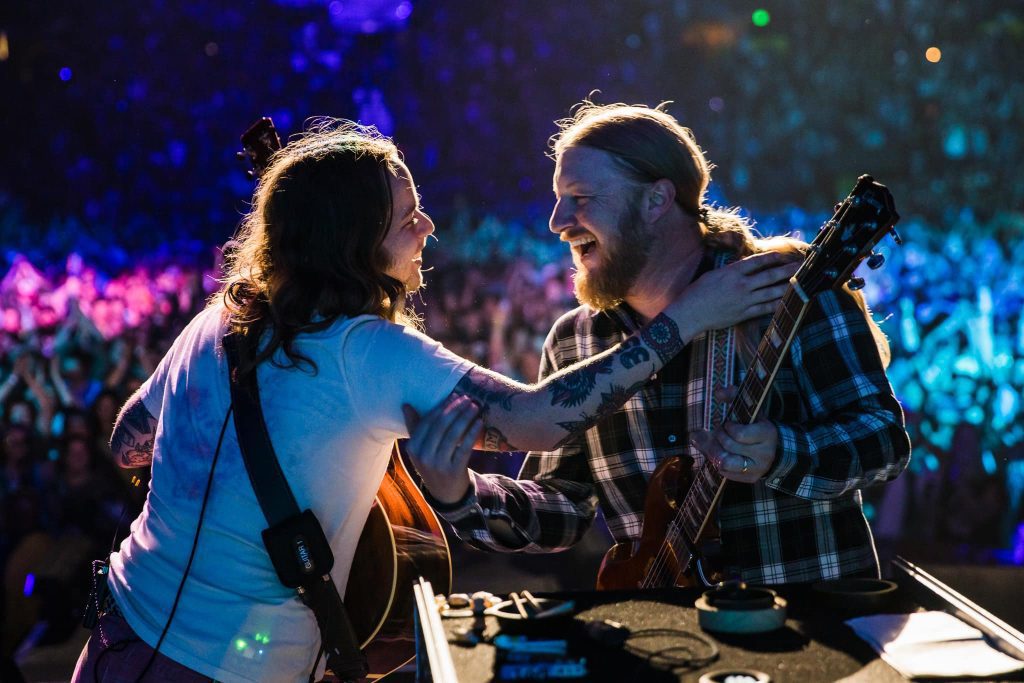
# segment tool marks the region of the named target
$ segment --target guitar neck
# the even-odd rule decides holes
[[[781,300],[763,337],[727,414],[727,421],[749,424],[756,421],[770,391],[772,383],[806,312],[810,301],[794,283]],[[725,481],[711,461],[707,459],[694,477],[692,484],[671,526],[667,540],[674,546],[678,556],[686,557],[690,540],[694,546],[701,540],[721,496]],[[685,538],[673,538],[679,534],[684,534]]]

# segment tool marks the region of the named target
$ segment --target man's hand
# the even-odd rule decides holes
[[[748,425],[728,422],[714,432],[703,431],[695,433],[692,443],[715,465],[719,472],[725,479],[745,483],[753,483],[761,479],[771,468],[774,462],[778,440],[777,427],[765,418]]]
[[[707,272],[691,284],[682,296],[693,300],[696,314],[703,323],[702,329],[723,329],[752,318],[771,313],[789,286],[789,280],[796,272],[801,264],[791,256],[770,252],[749,256],[727,266]]]
[[[422,417],[409,405],[403,405],[403,412],[410,436],[407,446],[407,452],[431,496],[441,503],[452,504],[462,499],[470,485],[468,462],[474,445],[484,432],[480,406],[465,395],[442,403]]]

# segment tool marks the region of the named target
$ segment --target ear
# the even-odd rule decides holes
[[[672,182],[663,178],[655,182],[650,186],[645,194],[644,208],[646,209],[647,217],[650,222],[654,222],[658,220],[668,212],[674,204],[675,198],[675,188]]]

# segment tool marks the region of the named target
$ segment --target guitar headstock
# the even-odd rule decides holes
[[[808,297],[849,282],[851,289],[859,289],[864,284],[861,278],[851,278],[852,273],[865,258],[873,269],[881,266],[884,260],[880,254],[873,254],[872,249],[887,233],[891,233],[898,245],[903,243],[893,226],[899,221],[891,193],[885,186],[878,183],[869,175],[862,175],[848,197],[837,205],[833,217],[824,224],[811,245],[806,259],[795,277],[800,287]]]
[[[240,137],[243,147],[243,151],[236,154],[241,159],[248,159],[252,167],[247,173],[252,178],[259,178],[265,170],[271,156],[283,147],[273,122],[270,117],[262,117],[248,128]]]

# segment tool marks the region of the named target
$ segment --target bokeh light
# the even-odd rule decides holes
[[[758,27],[764,27],[768,25],[771,19],[770,14],[766,9],[760,8],[752,12],[751,19],[753,24]]]
[[[928,61],[932,63],[936,63],[940,61],[942,56],[941,50],[937,47],[933,46],[927,49],[925,53],[925,57]]]

